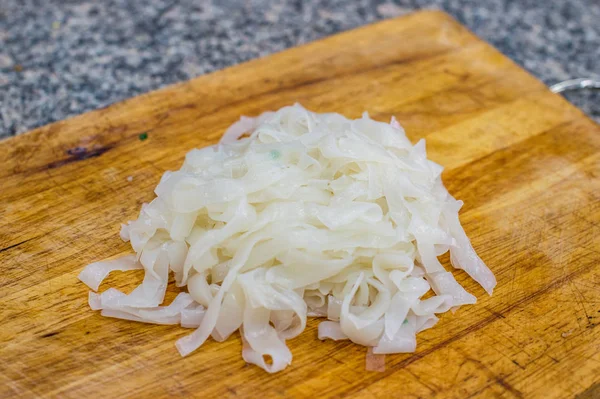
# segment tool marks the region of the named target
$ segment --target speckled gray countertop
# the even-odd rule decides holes
[[[0,0],[0,138],[25,132],[33,128],[104,106],[117,101],[254,58],[382,19],[397,16],[422,8],[435,8],[447,11],[484,39],[548,84],[570,78],[600,76],[600,2],[596,0],[402,0],[396,1],[372,0],[248,0],[244,1],[160,0]],[[589,91],[569,94],[569,99],[600,122],[600,94]]]

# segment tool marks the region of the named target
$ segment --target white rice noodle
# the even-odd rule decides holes
[[[493,274],[476,254],[459,222],[458,213],[462,204],[448,193],[441,180],[442,167],[427,159],[424,140],[412,145],[394,117],[389,125],[372,120],[366,113],[358,120],[349,120],[338,114],[316,114],[296,105],[253,118],[243,117],[226,131],[219,145],[189,151],[180,170],[165,173],[155,191],[157,198],[143,205],[138,219],[122,226],[121,237],[130,244],[137,255],[88,265],[78,277],[95,292],[110,271],[144,269],[144,281],[128,295],[114,289],[88,295],[90,307],[105,316],[153,324],[176,324],[196,330],[175,344],[183,357],[200,347],[209,337],[222,342],[238,330],[242,335],[244,360],[272,373],[285,369],[293,359],[285,341],[302,333],[309,317],[327,318],[318,325],[318,339],[349,340],[370,348],[369,359],[382,360],[381,354],[413,352],[417,346],[416,334],[437,324],[437,315],[477,301],[474,295],[467,292],[437,258],[449,250],[453,267],[462,269],[491,294],[496,282]],[[174,274],[176,285],[184,289],[169,306],[162,306],[170,272]],[[433,289],[434,295],[423,299]]]
[[[156,324],[180,324],[182,312],[195,302],[188,293],[180,293],[173,301],[170,305],[145,308],[138,308],[119,305],[115,305],[119,299],[123,299],[127,296],[120,291],[111,288],[100,295],[90,292],[89,301],[91,307],[95,310],[102,310],[101,314],[104,316],[124,319]]]
[[[330,321],[324,321],[318,324],[318,338],[321,340],[329,339],[336,340],[343,340],[350,339],[344,333],[341,328],[340,324],[338,322]]]
[[[292,360],[292,355],[284,340],[279,336],[274,328],[269,325],[269,317],[270,311],[266,309],[254,308],[248,307],[244,313],[244,326],[242,330],[243,347],[242,354],[243,359],[248,363],[255,364],[262,368],[266,371],[272,373],[282,370],[290,364]]]
[[[251,132],[255,127],[255,118],[251,118],[242,116],[239,121],[234,123],[226,130],[221,139],[220,143],[225,144],[229,144],[234,142],[237,140],[245,133]]]
[[[118,270],[119,271],[126,271],[140,269],[144,267],[139,263],[138,263],[135,256],[131,255],[112,260],[93,263],[87,266],[78,276],[78,278],[94,291],[98,290],[100,285],[110,272]]]
[[[183,309],[181,312],[181,326],[187,328],[198,328],[201,323],[203,317],[205,312],[205,308],[201,304],[191,308]]]

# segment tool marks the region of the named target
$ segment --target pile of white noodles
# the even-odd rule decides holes
[[[189,151],[181,170],[165,173],[155,191],[157,198],[143,206],[138,219],[122,226],[121,237],[129,241],[137,255],[89,265],[80,273],[80,279],[95,291],[111,270],[145,269],[144,282],[128,295],[111,288],[101,294],[90,292],[89,302],[92,309],[101,309],[104,316],[160,324],[180,324],[197,330],[176,342],[183,357],[201,346],[210,336],[221,342],[239,329],[243,340],[243,359],[273,373],[285,368],[293,358],[285,342],[303,332],[308,316],[325,318],[318,326],[319,339],[348,339],[382,354],[416,351],[416,334],[437,324],[436,314],[476,301],[436,259],[450,249],[453,267],[463,269],[490,294],[496,283],[494,275],[475,253],[457,218],[462,204],[448,193],[441,180],[442,167],[428,160],[423,139],[413,146],[395,119],[389,124],[374,121],[365,113],[361,119],[351,121],[338,114],[315,114],[296,104],[255,118],[243,118],[228,129],[218,145]],[[179,287],[188,287],[168,306],[161,306],[171,271]],[[421,299],[432,288],[436,295]]]

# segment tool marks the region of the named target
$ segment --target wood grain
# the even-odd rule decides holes
[[[0,143],[0,397],[316,397],[470,397],[543,398],[596,397],[600,380],[600,127],[491,47],[442,12],[423,12],[366,27],[208,75],[39,129]],[[75,278],[85,263],[129,252],[118,236],[119,223],[136,217],[141,203],[153,199],[153,190],[164,170],[178,169],[187,150],[214,143],[226,127],[239,117],[297,102],[317,112],[337,111],[356,118],[366,109],[376,119],[386,120],[396,114],[412,140],[427,137],[429,156],[446,167],[443,177],[450,192],[467,203],[460,217],[475,247],[499,279],[493,298],[459,271],[457,280],[480,299],[477,304],[443,316],[438,326],[419,335],[417,353],[387,356],[385,372],[365,372],[365,349],[348,342],[321,342],[316,339],[316,322],[290,344],[295,359],[288,369],[273,376],[242,362],[239,335],[223,343],[209,342],[189,357],[180,359],[173,342],[190,331],[172,326],[153,326],[101,317],[86,306],[87,288]],[[140,274],[115,273],[102,287],[115,286],[129,290],[141,280]],[[138,136],[146,131],[149,139],[141,141]],[[171,299],[177,288],[169,287]]]

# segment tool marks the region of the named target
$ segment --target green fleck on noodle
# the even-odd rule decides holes
[[[146,140],[148,137],[148,136],[147,132],[146,132],[139,134],[139,140],[142,141]]]
[[[281,153],[277,150],[271,150],[269,154],[271,159],[275,160],[279,158],[281,155]]]

